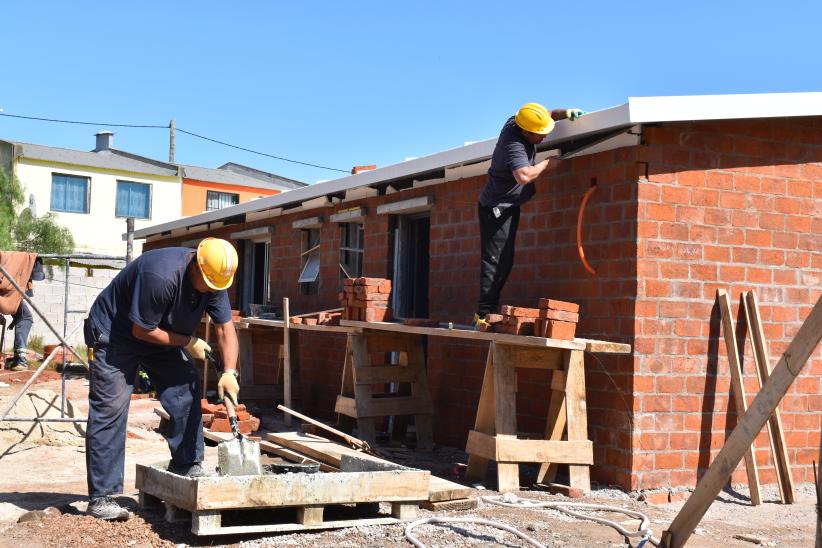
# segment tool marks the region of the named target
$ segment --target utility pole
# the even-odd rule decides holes
[[[126,219],[127,225],[127,237],[126,260],[127,264],[131,262],[133,258],[133,247],[134,225],[135,217],[129,217]]]
[[[174,163],[175,149],[175,140],[176,120],[171,118],[169,126],[170,131],[169,154],[169,163]]]

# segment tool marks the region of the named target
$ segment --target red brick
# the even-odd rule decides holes
[[[537,306],[541,309],[551,309],[572,312],[579,312],[579,304],[575,303],[562,301],[548,298],[540,298]]]
[[[577,323],[579,320],[579,314],[562,310],[546,309],[538,309],[539,318],[542,319],[556,320]]]
[[[553,320],[545,320],[546,326],[546,337],[551,338],[565,340],[573,340],[575,336],[576,323]]]
[[[535,318],[539,317],[539,309],[533,308],[516,307],[507,305],[503,305],[500,310],[503,315],[515,316],[519,317],[528,318]]]

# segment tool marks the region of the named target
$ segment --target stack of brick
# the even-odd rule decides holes
[[[575,337],[575,332],[579,317],[579,305],[574,303],[566,302],[542,297],[539,301],[538,319],[535,323],[534,334],[542,337],[566,340],[573,340]]]
[[[534,335],[534,327],[540,311],[536,309],[503,305],[501,308],[501,321],[497,323],[492,324],[494,332],[518,335]]]
[[[294,324],[315,325],[338,325],[342,315],[342,312],[338,311],[327,311],[311,314],[306,314],[290,318],[290,323]]]
[[[340,301],[344,309],[342,318],[348,320],[372,322],[390,321],[392,317],[392,311],[390,307],[391,280],[378,278],[349,278],[344,281],[344,291],[339,294]]]
[[[209,429],[213,432],[231,432],[230,426],[226,409],[223,404],[210,404],[203,398],[201,405],[203,416],[203,426]],[[258,430],[260,426],[260,419],[250,414],[247,410],[244,404],[239,404],[236,409],[236,413],[238,421],[238,426],[242,434],[248,435]]]

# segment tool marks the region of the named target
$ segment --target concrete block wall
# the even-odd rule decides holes
[[[645,163],[647,176],[639,179],[638,295],[636,305],[634,404],[636,426],[631,442],[633,456],[631,486],[635,488],[694,484],[723,444],[736,422],[727,358],[715,297],[718,287],[729,291],[740,340],[744,319],[739,309],[741,291],[754,290],[758,297],[772,366],[779,359],[822,291],[822,118],[666,124],[644,130],[644,145],[639,150],[639,159]],[[818,457],[820,428],[822,356],[817,350],[783,402],[783,421],[795,481],[813,481],[810,462]],[[755,442],[761,481],[771,483],[776,479],[768,448],[767,434],[764,429]],[[749,336],[744,337],[744,383],[750,402],[758,390]],[[734,473],[734,481],[745,482],[743,464]]]
[[[96,297],[110,282],[119,271],[98,269],[93,270],[90,277],[86,268],[70,267],[69,272],[69,293],[68,310],[82,310],[83,313],[68,313],[68,331],[70,332],[78,322],[82,322]],[[46,270],[47,276],[46,280],[34,282],[34,293],[33,302],[62,337],[63,333],[65,290],[65,269],[54,267]],[[42,336],[44,344],[58,344],[59,340],[32,309],[33,324],[30,336],[37,335]],[[67,339],[70,344],[84,344],[82,327],[73,335]],[[13,345],[13,331],[6,333],[5,349],[10,352]]]

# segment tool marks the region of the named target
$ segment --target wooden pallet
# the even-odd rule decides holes
[[[219,476],[199,478],[189,478],[166,472],[167,462],[151,466],[137,464],[135,484],[139,492],[140,505],[149,508],[164,503],[166,507],[166,519],[171,522],[190,519],[194,535],[215,535],[297,531],[395,523],[415,519],[418,502],[427,498],[429,472],[410,469],[379,472],[352,472],[247,476]],[[378,502],[389,502],[392,508],[391,517],[378,514]],[[327,519],[325,509],[329,517],[336,518],[342,512],[349,514],[340,519]],[[365,517],[353,511],[359,507]]]

